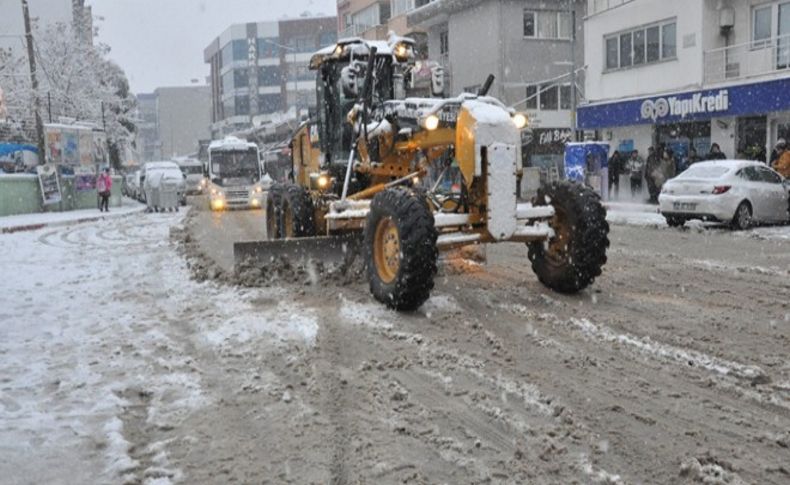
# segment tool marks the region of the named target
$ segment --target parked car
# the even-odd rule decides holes
[[[183,159],[176,162],[185,176],[186,186],[186,195],[198,195],[202,193],[206,186],[206,180],[204,173],[203,164],[199,161],[195,159]]]
[[[149,199],[149,195],[153,187],[159,185],[163,180],[169,183],[175,181],[178,187],[177,194],[179,201],[185,201],[186,193],[186,188],[185,177],[178,165],[174,162],[166,161],[161,162],[149,162],[144,165],[143,170],[140,177],[142,201],[147,203]]]
[[[737,160],[718,160],[696,163],[675,178],[666,182],[659,197],[660,210],[670,226],[682,226],[687,220],[696,219],[728,223],[735,229],[746,229],[754,224],[765,223],[787,223],[789,218],[788,205],[790,183],[776,172],[760,162]]]

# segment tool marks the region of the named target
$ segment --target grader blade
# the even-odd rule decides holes
[[[350,267],[360,250],[362,242],[360,235],[353,234],[348,235],[259,241],[239,242],[234,243],[234,259],[236,265],[253,265],[262,266],[278,260],[286,260],[290,265],[297,266],[320,263],[326,266],[338,267],[344,270]]]

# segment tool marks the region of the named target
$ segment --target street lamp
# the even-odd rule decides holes
[[[266,38],[261,38],[263,41],[285,50],[291,51],[293,54],[294,78],[294,91],[295,101],[294,105],[296,109],[297,113],[297,120],[299,116],[298,97],[298,73],[296,65],[296,59],[297,49],[294,47],[284,45]]]

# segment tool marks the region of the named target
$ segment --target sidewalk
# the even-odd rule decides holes
[[[36,230],[46,227],[69,225],[98,220],[113,217],[120,217],[145,211],[146,206],[130,199],[123,198],[122,207],[111,207],[109,212],[101,212],[97,209],[89,209],[72,211],[37,213],[0,217],[0,234]]]
[[[613,224],[622,224],[642,226],[666,226],[666,219],[659,213],[658,205],[652,204],[632,202],[607,201],[603,203],[607,210],[607,221]]]

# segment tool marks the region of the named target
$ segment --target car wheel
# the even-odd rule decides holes
[[[685,218],[681,217],[666,215],[664,215],[664,216],[669,227],[681,227],[685,224],[686,220]]]
[[[748,201],[742,201],[737,208],[731,224],[732,228],[738,230],[745,230],[752,226],[753,222],[752,215],[752,208]]]

